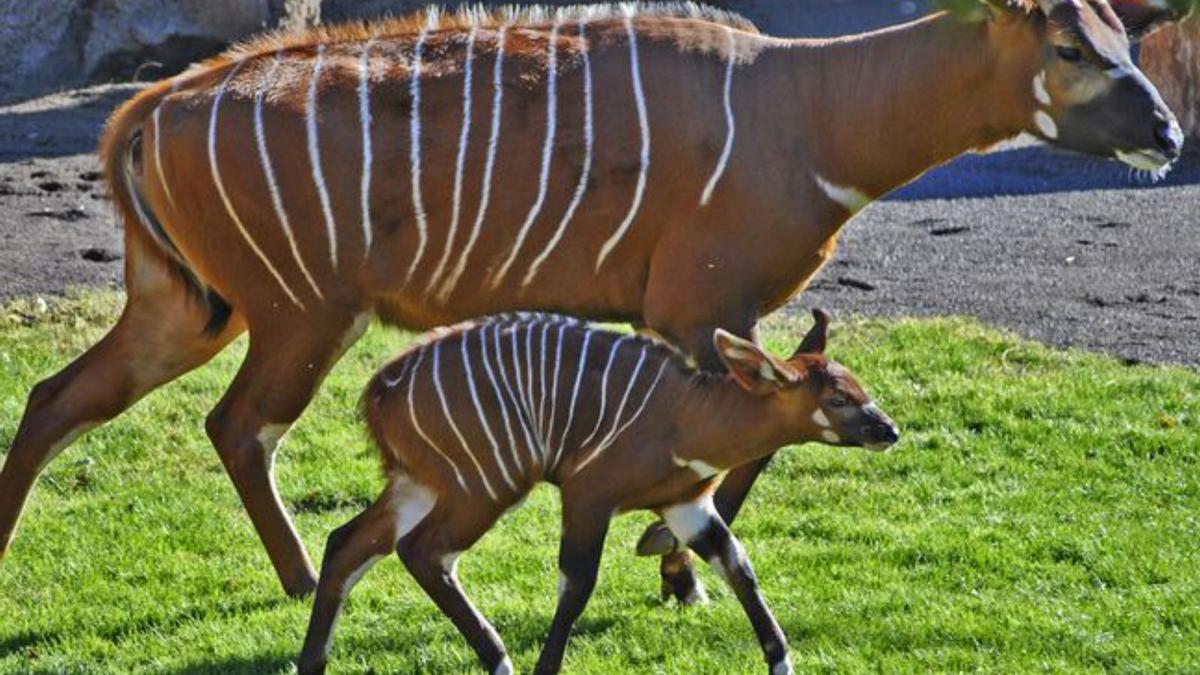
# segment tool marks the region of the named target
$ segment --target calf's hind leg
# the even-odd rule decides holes
[[[469,548],[489,529],[499,515],[466,495],[454,494],[438,501],[433,510],[411,534],[401,539],[397,551],[406,567],[426,593],[464,636],[488,672],[494,675],[513,675],[513,667],[504,645],[494,628],[473,605],[462,589],[456,576],[457,557]]]
[[[432,491],[404,477],[396,477],[391,482],[372,506],[332,533],[328,538],[309,625],[298,665],[300,675],[315,675],[324,672],[336,622],[350,591],[375,562],[394,550],[399,540],[428,515],[436,500]]]
[[[290,317],[273,317],[266,327],[251,325],[249,351],[231,386],[207,420],[207,430],[288,595],[303,595],[315,589],[316,577],[306,552],[279,497],[273,474],[274,449],[283,434],[305,409],[328,370],[366,328],[366,317],[328,311],[324,316],[311,313]]]

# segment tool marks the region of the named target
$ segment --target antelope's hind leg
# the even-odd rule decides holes
[[[453,623],[470,645],[488,672],[494,675],[513,675],[513,667],[504,645],[494,628],[473,605],[460,586],[456,574],[457,558],[485,534],[499,516],[499,512],[469,495],[455,494],[439,501],[430,514],[412,533],[400,540],[397,552],[408,570],[437,606]]]
[[[298,666],[301,675],[319,674],[324,671],[336,622],[350,591],[374,563],[395,549],[398,541],[426,517],[433,508],[436,498],[432,491],[401,475],[391,480],[383,493],[372,506],[332,533],[327,541],[310,622]]]
[[[274,453],[279,440],[308,405],[328,370],[366,329],[366,316],[332,310],[271,317],[265,325],[251,325],[249,351],[231,386],[206,421],[207,430],[286,591],[291,596],[305,595],[315,589],[316,577],[306,551],[280,499],[273,475]]]
[[[126,282],[129,299],[116,325],[104,337],[64,369],[34,387],[0,475],[0,559],[6,554],[25,501],[36,479],[48,463],[82,432],[111,420],[149,392],[207,362],[243,330],[240,317],[235,315],[212,331],[210,310],[164,263],[141,250],[135,241],[127,244]]]

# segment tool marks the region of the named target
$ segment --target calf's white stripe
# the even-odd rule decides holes
[[[508,405],[502,395],[488,356],[488,343],[487,332],[488,328],[485,324],[479,331],[479,342],[481,358],[489,381],[498,406],[501,412],[510,452],[517,471],[523,472],[524,468],[517,453],[517,441],[513,432],[510,418],[508,412]]]
[[[450,296],[464,272],[469,256],[476,244],[490,203],[491,186],[501,129],[501,117],[503,97],[503,82],[502,78],[505,40],[508,26],[503,24],[498,31],[493,80],[493,94],[490,132],[482,184],[480,202],[468,241],[464,247],[453,270],[439,291],[438,299],[443,302]]]
[[[441,341],[433,343],[433,356],[432,373],[435,390],[444,416],[453,433],[459,442],[462,449],[477,470],[485,490],[494,501],[498,501],[498,496],[490,484],[483,468],[471,450],[469,445],[455,421],[445,396],[440,374],[440,361]]]
[[[371,137],[372,119],[370,107],[370,51],[374,41],[373,37],[364,44],[359,64],[359,114],[362,139],[362,150],[361,203],[362,227],[364,240],[363,257],[367,257],[371,249],[373,230],[370,209],[370,191],[373,157]]]
[[[641,137],[640,169],[632,204],[625,218],[616,231],[603,245],[597,258],[595,269],[599,270],[605,260],[625,235],[639,211],[645,192],[650,161],[650,132],[645,97],[640,72],[636,32],[633,26],[632,19],[627,17],[625,23],[629,43],[633,89],[637,107]]]
[[[522,282],[522,287],[528,286],[537,274],[539,270],[560,242],[581,203],[588,186],[593,158],[594,140],[594,122],[593,83],[589,51],[585,32],[586,22],[580,22],[579,27],[579,38],[584,44],[581,52],[584,81],[584,127],[585,153],[582,170],[571,201],[552,237],[530,266]]]
[[[284,206],[274,170],[270,159],[266,142],[263,118],[263,102],[266,88],[269,87],[279,66],[278,56],[272,62],[255,97],[254,110],[254,126],[256,142],[260,163],[262,167],[275,213],[286,238],[294,260],[318,299],[323,299],[323,294],[303,260],[291,226],[289,217]]]
[[[727,130],[726,141],[715,170],[708,182],[701,196],[700,205],[705,206],[710,202],[712,195],[726,168],[733,147],[736,127],[732,103],[732,83],[736,54],[735,36],[732,28],[724,27],[728,37],[728,46],[729,52],[726,67],[724,86],[724,108]]]
[[[499,445],[487,421],[476,387],[473,369],[471,365],[468,346],[468,334],[463,334],[460,338],[460,350],[463,366],[468,383],[469,392],[480,423],[491,446],[496,464],[499,469],[506,484],[515,492],[518,488],[513,481],[505,464],[500,456]]]
[[[472,111],[472,90],[474,49],[477,32],[477,28],[472,28],[468,35],[466,51],[463,68],[462,119],[456,165],[452,201],[452,211],[444,249],[437,266],[427,282],[426,293],[431,291],[443,274],[451,254],[460,219],[464,172],[466,158],[469,142]]]
[[[544,205],[547,195],[553,148],[557,129],[557,44],[559,24],[555,23],[552,28],[548,40],[547,89],[546,131],[542,152],[538,191],[536,199],[519,231],[508,256],[491,279],[490,286],[494,289],[500,284],[509,271]]]
[[[219,108],[227,85],[242,67],[245,61],[238,61],[220,84],[214,96],[210,117],[208,136],[208,158],[213,181],[224,206],[234,225],[253,252],[260,260],[290,300],[302,310],[305,310],[305,306],[291,289],[248,231],[233,206],[226,191],[219,171],[216,150],[217,125]]]
[[[590,454],[576,467],[575,472],[581,470],[589,464],[606,448],[614,437],[621,424],[621,418],[629,399],[630,394],[645,363],[647,348],[644,344],[636,364],[628,379],[628,382],[620,403],[615,412],[609,430],[598,442]]]
[[[581,448],[585,447],[591,442],[598,432],[604,420],[607,404],[607,388],[612,368],[621,347],[629,338],[627,337],[622,337],[614,341],[610,349],[609,355],[601,380],[600,391],[601,399],[599,409],[594,427],[587,437],[577,446]]]
[[[406,275],[406,283],[410,280],[423,256],[428,237],[427,216],[424,205],[421,187],[422,168],[421,145],[421,121],[420,117],[422,60],[424,45],[428,35],[428,28],[423,28],[419,35],[414,50],[410,73],[410,90],[412,105],[410,116],[410,158],[412,197],[418,235],[418,245]]]
[[[552,465],[551,470],[556,467],[568,438],[574,417],[582,380],[586,368],[588,356],[588,349],[593,333],[590,329],[585,328],[584,337],[581,348],[578,367],[568,410],[568,416],[562,432]]]
[[[410,418],[413,428],[428,446],[451,466],[457,481],[464,491],[470,493],[465,480],[458,467],[425,432],[419,423],[416,415],[414,399],[414,386],[425,351],[423,346],[417,353],[416,362],[413,367],[407,393],[407,400]]]
[[[325,45],[318,45],[311,78],[308,90],[305,116],[306,124],[307,145],[313,180],[316,186],[323,215],[325,220],[332,268],[336,271],[338,258],[336,226],[322,169],[318,134],[317,101],[320,74],[323,67]]]

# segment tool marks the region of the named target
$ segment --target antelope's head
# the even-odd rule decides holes
[[[1118,160],[1137,169],[1157,173],[1166,171],[1182,152],[1183,135],[1175,117],[1154,86],[1132,61],[1131,43],[1164,22],[1183,18],[1196,0],[983,0],[996,30],[989,31],[993,49],[999,52],[1009,51],[1008,60],[1019,81],[1013,82],[1019,97],[1034,107],[1025,121],[1026,129],[1058,147]]]
[[[714,335],[714,346],[733,379],[745,389],[764,398],[764,405],[772,406],[791,441],[818,441],[833,445],[884,450],[899,441],[899,432],[894,422],[870,399],[850,370],[824,356],[830,315],[818,308],[813,312],[815,324],[792,356],[787,361],[776,358],[753,343],[718,329]]]

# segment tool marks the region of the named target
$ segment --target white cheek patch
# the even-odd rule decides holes
[[[832,426],[830,421],[825,413],[822,409],[818,408],[812,415],[812,421],[818,426],[824,429],[828,429]]]
[[[836,433],[831,430],[827,429],[821,432],[821,438],[825,441],[829,443],[838,443],[841,441],[841,437]]]
[[[1052,101],[1046,86],[1046,74],[1043,69],[1033,80],[1033,90],[1035,97],[1039,104],[1046,106],[1051,105]]]
[[[1044,111],[1038,110],[1034,116],[1034,122],[1039,131],[1048,139],[1058,139],[1058,128],[1056,124],[1049,114]]]
[[[764,380],[773,381],[778,381],[775,370],[771,366],[769,363],[764,361],[759,364],[759,374]]]

